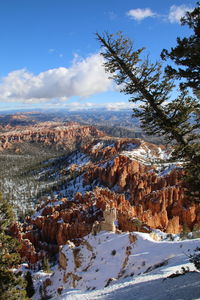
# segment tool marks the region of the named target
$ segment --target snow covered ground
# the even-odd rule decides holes
[[[146,142],[142,142],[140,146],[139,146],[132,144],[129,143],[124,151],[121,152],[121,154],[128,157],[133,160],[136,160],[142,163],[147,165],[151,164],[155,164],[160,162],[163,161],[167,161],[170,157],[169,151],[161,149],[160,147],[157,147],[156,152],[154,147],[154,149],[149,148],[145,143]]]
[[[166,278],[167,274],[169,274],[174,271],[177,271],[178,267],[176,266],[169,267],[167,268],[162,268],[158,271],[152,272],[152,275],[144,275],[138,276],[133,279],[128,278],[118,283],[102,289],[90,292],[83,292],[76,290],[70,290],[61,296],[52,299],[60,300],[58,299],[67,300],[95,300],[93,299],[119,300],[185,300],[200,299],[200,287],[199,283],[200,279],[200,274],[196,272],[190,272],[175,278]]]
[[[166,240],[167,235],[158,232],[154,235],[136,232],[117,234],[103,231],[95,236],[91,235],[86,236],[80,246],[74,248],[70,245],[64,245],[61,251],[66,260],[66,270],[57,265],[54,269],[53,273],[50,277],[52,284],[47,287],[47,294],[52,296],[53,300],[63,299],[76,300],[111,299],[152,299],[156,300],[161,299],[200,299],[200,273],[197,272],[193,264],[189,262],[189,257],[200,244],[200,239],[186,240],[180,240],[170,241]],[[173,278],[168,276],[178,273],[180,275]],[[62,294],[58,295],[58,289],[62,289]],[[38,295],[36,292],[34,300],[38,299]],[[159,240],[155,241],[155,235]],[[183,268],[187,271],[183,274]]]
[[[68,170],[70,169],[72,165],[76,164],[77,166],[81,167],[88,164],[90,161],[90,157],[87,155],[81,152],[75,151],[77,152],[75,152],[68,157],[68,162],[69,164],[67,168],[65,169]]]

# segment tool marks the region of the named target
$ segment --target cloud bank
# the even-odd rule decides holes
[[[156,17],[162,19],[166,21],[167,20],[171,23],[180,23],[180,19],[185,15],[187,11],[192,11],[192,8],[189,7],[183,4],[179,6],[173,5],[169,8],[169,13],[166,15],[161,15],[155,12],[154,12],[149,8],[141,9],[143,8],[132,9],[127,12],[127,16],[128,16],[132,19],[137,20],[135,21],[140,21],[146,18],[151,17]]]
[[[51,103],[47,103],[45,107],[48,109],[48,108],[61,109],[66,109],[69,111],[88,110],[95,110],[99,109],[103,110],[112,111],[129,110],[138,106],[134,103],[131,103],[127,101],[112,102],[104,103],[97,103],[85,101],[74,101],[70,103],[69,102],[55,103],[52,105]]]
[[[0,85],[0,101],[5,102],[13,102],[36,103],[47,102],[53,99],[64,101],[74,96],[81,98],[85,98],[95,94],[109,90],[111,87],[112,82],[108,78],[103,66],[103,59],[99,54],[95,54],[81,61],[75,61],[70,68],[59,67],[59,68],[48,70],[37,75],[31,73],[24,69],[13,71],[1,80]]]
[[[138,8],[136,9],[132,9],[127,12],[127,15],[131,18],[137,21],[140,21],[148,17],[152,17],[156,15],[150,8],[140,9],[142,8]]]
[[[171,23],[180,23],[180,19],[185,15],[187,11],[189,11],[193,10],[185,5],[175,6],[177,5],[173,5],[170,7],[169,16],[168,14],[168,19],[170,22]]]

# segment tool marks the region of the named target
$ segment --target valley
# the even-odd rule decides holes
[[[126,111],[124,113],[111,111],[106,113],[96,112],[79,112],[66,113],[60,111],[57,113],[52,113],[32,112],[0,115],[0,172],[1,176],[0,185],[0,189],[6,199],[9,199],[14,205],[18,215],[26,215],[28,210],[32,210],[39,197],[57,190],[57,194],[60,188],[67,190],[66,177],[58,173],[68,164],[67,157],[72,153],[79,155],[76,151],[83,144],[98,136],[105,136],[109,134],[114,137],[130,138],[143,137],[143,134],[139,131],[137,122],[132,122],[130,116],[130,112]],[[124,127],[119,126],[121,123]]]
[[[55,299],[60,292],[67,295],[69,289],[73,288],[83,290],[101,289],[128,277],[136,277],[144,272],[151,273],[155,266],[164,264],[172,256],[176,257],[179,253],[167,254],[162,250],[163,256],[154,260],[151,255],[146,261],[144,255],[142,266],[131,267],[135,262],[134,254],[135,244],[140,248],[140,243],[144,244],[146,239],[152,242],[159,241],[162,249],[166,247],[166,242],[181,241],[192,235],[193,239],[199,236],[200,228],[200,204],[192,203],[187,196],[186,187],[182,179],[184,174],[181,161],[173,161],[171,155],[173,150],[172,146],[159,143],[152,143],[144,139],[133,137],[109,135],[103,130],[104,126],[97,126],[79,123],[71,120],[64,121],[52,120],[41,121],[41,114],[38,121],[15,125],[11,123],[3,125],[0,134],[0,171],[1,175],[0,188],[5,199],[13,205],[18,221],[10,225],[11,234],[18,239],[22,246],[20,254],[27,268],[32,272],[35,288],[35,300],[40,299],[41,289]],[[113,259],[123,259],[114,273],[106,271],[104,278],[99,268],[99,259],[105,261],[109,251],[113,253]],[[105,219],[105,213],[110,210],[115,210],[115,219],[108,221],[108,231],[99,228]],[[51,267],[54,272],[50,274],[42,273],[42,262],[47,257]],[[195,242],[191,241],[191,248],[188,243],[186,248],[193,252],[199,240]],[[8,118],[20,121],[26,118],[9,116]],[[107,242],[104,255],[97,247],[102,247]],[[118,249],[118,238],[123,248]],[[99,250],[102,257],[97,254]],[[149,253],[155,250],[149,249]],[[96,278],[93,283],[92,277]]]

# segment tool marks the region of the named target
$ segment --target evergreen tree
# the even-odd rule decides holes
[[[43,259],[42,268],[44,271],[45,272],[50,273],[51,271],[51,270],[48,257],[45,255]]]
[[[178,79],[184,79],[185,81],[180,83],[182,88],[187,87],[191,87],[200,99],[200,2],[197,2],[196,6],[192,12],[187,12],[185,16],[181,20],[181,25],[188,25],[193,32],[189,37],[177,38],[177,46],[173,48],[169,51],[164,49],[161,54],[162,59],[166,60],[166,58],[169,58],[176,63],[177,68],[171,66],[167,66],[166,70],[165,70],[168,74],[173,76]]]
[[[171,51],[164,49],[161,54],[162,59],[167,60],[165,59],[170,58],[176,64],[177,68],[168,65],[165,69],[165,72],[176,79],[183,80],[180,84],[180,88],[184,89],[188,87],[192,88],[194,93],[199,100],[200,98],[200,2],[197,2],[196,6],[193,11],[187,12],[185,16],[181,20],[181,25],[187,25],[192,30],[192,34],[188,37],[181,38],[177,38],[177,46],[171,49]],[[187,173],[187,181],[190,187],[192,191],[197,191],[193,193],[198,195],[200,176],[200,170],[199,162],[189,161],[186,167]],[[199,112],[196,112],[196,117],[197,123],[200,123],[200,116]],[[200,126],[196,125],[196,130],[198,130]],[[198,147],[194,144],[195,148]]]
[[[21,275],[13,272],[12,269],[18,266],[20,262],[20,257],[17,251],[19,248],[19,244],[17,240],[12,237],[8,234],[8,228],[10,224],[14,219],[14,215],[11,207],[7,201],[3,200],[0,194],[0,300],[10,299],[8,300],[26,299],[26,292],[23,290],[25,283]]]
[[[45,286],[44,285],[40,285],[39,290],[40,296],[40,300],[47,300],[53,298],[51,296],[47,294],[47,291]]]
[[[193,181],[192,191],[194,191],[196,200],[200,200],[200,191],[199,187],[200,173],[200,146],[198,141],[199,137],[200,121],[200,105],[197,99],[189,96],[186,89],[179,91],[179,95],[175,99],[171,99],[172,92],[176,87],[173,79],[170,74],[164,72],[160,63],[156,62],[155,64],[151,63],[148,58],[142,61],[140,56],[144,48],[133,51],[133,43],[126,37],[119,33],[115,36],[107,33],[101,36],[97,32],[97,37],[103,47],[102,54],[105,59],[105,70],[111,74],[111,78],[121,87],[121,91],[131,96],[130,101],[135,103],[139,103],[138,108],[133,109],[133,116],[140,118],[141,126],[147,134],[161,136],[165,137],[166,141],[175,144],[174,157],[184,159],[188,177],[188,185]]]
[[[28,271],[25,276],[26,284],[26,292],[28,297],[30,298],[34,295],[35,291],[33,283],[32,276],[30,271]]]

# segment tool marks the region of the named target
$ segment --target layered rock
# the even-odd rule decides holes
[[[80,142],[86,138],[92,138],[100,137],[104,135],[103,133],[92,126],[82,126],[76,123],[60,123],[46,122],[48,123],[43,123],[33,126],[25,127],[27,128],[21,127],[15,128],[15,130],[11,130],[0,134],[0,150],[11,149],[13,144],[26,142],[35,143],[43,143],[46,145],[57,145],[63,148],[69,147],[70,143]]]

